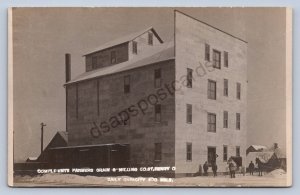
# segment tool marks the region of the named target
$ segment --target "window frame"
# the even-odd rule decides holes
[[[228,119],[229,119],[228,115],[228,111],[223,111],[223,128],[228,128]]]
[[[228,159],[228,146],[227,145],[223,145],[223,160],[225,163]],[[226,149],[226,150],[225,151],[225,149]]]
[[[241,114],[240,113],[236,113],[236,130],[240,130],[241,128]]]
[[[224,51],[224,67],[228,68],[229,66],[229,53],[226,51]]]
[[[240,100],[241,98],[241,83],[237,82],[236,85],[236,98]]]
[[[221,52],[219,50],[213,49],[213,67],[217,69],[221,69]],[[216,56],[219,55],[218,57]]]
[[[208,112],[207,115],[207,131],[210,132],[216,133],[216,132],[217,126],[216,128],[217,122],[217,118],[215,113]],[[212,120],[214,117],[214,121]],[[213,127],[215,128],[210,128]]]
[[[217,82],[213,80],[208,79],[208,88],[207,92],[208,96],[208,99],[215,100],[217,99],[217,93],[216,95],[217,87]],[[211,89],[211,84],[214,84],[214,90]],[[213,93],[213,97],[212,95]]]
[[[210,59],[210,45],[207,43],[205,43],[205,59],[204,57],[205,61],[208,61],[209,63]]]
[[[192,88],[193,82],[193,69],[187,68],[187,72],[186,81],[187,79],[186,87],[188,88]]]
[[[153,45],[153,33],[152,32],[148,32],[148,45]]]
[[[186,161],[192,161],[193,158],[191,157],[193,156],[192,143],[191,142],[187,142],[186,145]]]
[[[223,94],[226,98],[227,97],[229,96],[229,83],[228,79],[224,79],[224,84],[223,89],[224,87]]]
[[[136,41],[132,41],[132,53],[134,54],[138,54],[138,42]]]
[[[192,104],[186,104],[186,123],[191,124],[192,124],[193,113],[192,110]]]

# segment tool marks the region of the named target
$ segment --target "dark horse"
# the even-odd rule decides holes
[[[258,158],[256,158],[255,161],[258,166],[258,170],[259,176],[262,176],[264,170],[265,172],[267,167],[268,167],[267,163],[260,162],[262,161]]]

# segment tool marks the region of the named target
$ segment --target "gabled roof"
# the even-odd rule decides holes
[[[166,43],[155,46],[153,46],[153,49],[149,50],[149,52],[141,54],[130,60],[115,65],[109,66],[91,71],[85,72],[82,74],[76,77],[67,83],[66,84],[76,83],[77,82],[94,78],[112,74],[125,71],[128,70],[141,67],[163,61],[174,59],[174,43],[172,42],[168,42],[170,43]]]
[[[262,150],[260,149],[264,150],[268,148],[266,146],[258,145],[251,145],[250,148],[251,146],[256,150]]]
[[[157,38],[160,42],[161,43],[163,43],[163,41],[157,33],[153,27],[149,27],[149,28],[141,30],[142,31],[135,32],[119,38],[109,42],[105,43],[102,45],[84,54],[84,56],[100,51],[111,47],[125,43],[131,41],[145,33],[151,30],[152,32]]]

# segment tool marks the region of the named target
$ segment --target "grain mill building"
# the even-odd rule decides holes
[[[86,71],[77,77],[70,79],[70,55],[66,54],[66,109],[67,115],[66,127],[68,134],[68,148],[81,148],[82,158],[96,162],[95,156],[99,156],[93,148],[103,146],[115,147],[109,155],[119,160],[126,158],[127,166],[139,167],[144,166],[176,166],[176,175],[189,175],[197,172],[200,164],[216,161],[220,172],[226,171],[227,161],[230,157],[241,157],[243,162],[246,155],[246,141],[247,67],[247,43],[239,38],[178,11],[174,12],[175,29],[173,42],[164,42],[154,28],[149,28],[115,40],[84,54]],[[122,147],[121,154],[127,153],[127,158],[116,151]]]

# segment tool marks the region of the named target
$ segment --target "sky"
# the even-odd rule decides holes
[[[13,90],[14,96],[13,100],[14,108],[14,156],[16,161],[21,161],[30,156],[38,156],[40,152],[40,122],[46,123],[44,138],[44,148],[48,144],[57,131],[65,131],[65,90],[63,86],[65,79],[65,70],[64,57],[65,53],[70,53],[72,57],[72,78],[85,71],[83,53],[99,46],[104,43],[150,26],[154,27],[165,42],[173,40],[174,14],[174,8],[27,8],[14,8],[13,13]],[[247,41],[248,45],[248,106],[247,110],[248,130],[248,145],[254,144],[271,146],[276,141],[280,147],[285,148],[285,103],[286,99],[285,86],[285,19],[285,8],[175,8],[185,13]]]

